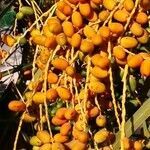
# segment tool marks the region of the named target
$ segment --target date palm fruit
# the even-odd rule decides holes
[[[110,30],[113,34],[117,34],[117,35],[122,33],[124,30],[124,28],[122,24],[121,23],[113,22],[108,25],[108,26]]]
[[[65,119],[65,113],[67,110],[67,108],[63,107],[62,107],[58,109],[56,113],[56,116],[61,119]]]
[[[60,134],[64,136],[68,135],[71,130],[72,126],[71,126],[70,122],[66,122],[68,123],[64,123],[61,127],[60,130]]]
[[[83,25],[83,20],[82,16],[78,11],[74,11],[71,18],[72,20],[73,25],[76,27],[81,28]]]
[[[96,121],[97,126],[101,127],[105,127],[107,121],[105,116],[99,115],[101,116],[97,116]]]
[[[125,59],[126,55],[126,53],[124,49],[122,48],[124,47],[119,46],[115,46],[113,49],[113,55],[117,58],[122,60]]]
[[[62,32],[62,27],[60,23],[58,22],[52,22],[50,23],[49,21],[48,28],[49,26],[49,31],[53,33],[54,34],[58,34]]]
[[[108,17],[110,13],[110,12],[106,10],[102,10],[99,14],[99,18],[101,22],[102,20],[104,22]]]
[[[132,33],[133,34],[136,36],[142,36],[144,31],[140,24],[139,24],[135,22],[131,25],[130,30]]]
[[[63,21],[66,20],[67,16],[63,14],[60,10],[56,9],[56,12],[55,12],[58,18]]]
[[[63,29],[64,32],[66,36],[71,37],[74,33],[74,28],[72,22],[66,21],[64,21],[62,25]]]
[[[99,54],[96,54],[92,56],[91,60],[93,65],[97,66],[103,69],[105,69],[109,66],[109,62],[110,63],[108,58],[107,57],[103,57]]]
[[[44,145],[40,146],[39,150],[52,150],[52,144],[49,143],[45,143],[47,144],[42,144]]]
[[[15,44],[16,40],[12,35],[5,34],[2,38],[2,41],[7,45],[10,47],[11,47]]]
[[[87,25],[83,28],[83,32],[85,36],[89,39],[90,39],[96,35],[96,31],[93,29],[95,28],[93,28],[88,25]]]
[[[100,27],[97,33],[102,36],[104,40],[107,40],[110,36],[110,30],[107,26],[103,26],[101,27]]]
[[[64,148],[63,144],[55,142],[55,143],[52,144],[52,150],[65,150],[65,146]]]
[[[74,67],[70,66],[68,66],[65,71],[66,71],[67,75],[71,76],[72,77],[75,75],[76,71]]]
[[[79,46],[80,48],[81,40],[82,40],[80,34],[76,33],[72,35],[74,36],[71,37],[71,43],[72,47],[78,48]]]
[[[135,141],[134,144],[134,149],[137,150],[142,150],[143,149],[143,145],[142,142],[138,141]]]
[[[67,101],[71,99],[72,96],[70,90],[64,87],[59,87],[55,90],[57,90],[58,94],[61,99],[66,101],[67,99]]]
[[[75,118],[77,113],[75,109],[73,108],[68,108],[65,112],[65,116],[64,114],[65,118],[65,119],[70,120],[76,119]]]
[[[35,121],[36,119],[36,117],[27,113],[25,113],[23,119],[24,122],[30,123]]]
[[[33,28],[30,33],[31,36],[33,37],[39,35],[41,35],[40,30],[35,28]]]
[[[51,88],[47,90],[46,95],[47,100],[51,102],[55,101],[58,96],[58,94],[56,90],[56,89]]]
[[[58,118],[57,116],[54,116],[51,121],[53,125],[60,126],[67,122],[67,120]]]
[[[129,150],[131,146],[130,140],[129,139],[125,137],[123,140],[124,148],[125,150]]]
[[[99,131],[95,133],[94,137],[94,141],[97,143],[104,143],[102,142],[106,141],[107,137],[108,139],[109,133],[107,130],[103,129],[99,130]]]
[[[33,43],[35,43],[37,45],[45,46],[46,38],[46,36],[42,35],[37,35],[32,37]]]
[[[114,14],[114,16],[113,16],[115,20],[119,21],[120,22],[126,22],[128,17],[129,17],[129,13],[125,10],[117,10]]]
[[[31,145],[36,146],[41,146],[42,144],[41,140],[36,136],[32,136],[34,137],[31,137],[30,141],[29,141]]]
[[[46,99],[46,95],[42,92],[36,92],[33,96],[33,102],[36,104],[43,104],[44,103],[44,99]]]
[[[54,72],[49,72],[48,75],[47,79],[48,83],[53,84],[57,83],[58,79],[58,78],[57,74],[53,73]]]
[[[110,11],[114,9],[117,3],[117,1],[115,0],[103,0],[103,5],[106,9],[110,10]]]
[[[120,45],[125,48],[135,48],[137,46],[138,42],[134,37],[130,37],[126,36],[127,37],[123,37],[120,42]]]
[[[136,22],[140,24],[146,24],[148,22],[148,18],[147,14],[143,12],[139,12],[136,17]]]
[[[91,12],[91,8],[89,3],[79,3],[79,10],[82,16],[83,14],[84,17],[88,17],[89,16]]]
[[[8,106],[9,110],[16,112],[22,112],[26,110],[26,106],[24,102],[16,100],[13,100],[9,102]]]
[[[20,10],[16,15],[17,20],[20,20],[24,18],[24,15]]]
[[[92,118],[97,116],[100,112],[100,111],[97,106],[92,107],[94,108],[89,109],[88,114],[88,116]]]
[[[83,143],[87,143],[89,140],[89,134],[84,131],[79,131],[77,137],[78,140]]]
[[[92,75],[98,78],[103,79],[101,78],[106,78],[108,75],[108,71],[100,68],[101,67],[96,66],[92,68],[91,71]]]
[[[150,60],[148,59],[144,60],[141,64],[140,69],[140,73],[144,76],[149,77],[150,75]]]
[[[65,70],[69,65],[69,63],[63,58],[55,58],[54,61],[53,59],[51,64],[55,67],[54,68],[61,70]]]
[[[95,93],[101,93],[105,92],[106,88],[104,84],[100,82],[96,81],[94,82],[90,82],[89,87],[90,90]]]
[[[66,45],[67,41],[67,38],[65,34],[63,33],[61,33],[56,36],[56,41],[58,45],[62,46]]]
[[[54,49],[56,46],[57,45],[56,41],[56,37],[52,35],[53,36],[46,37],[46,38],[44,46],[48,48]]]
[[[18,10],[21,12],[25,15],[33,15],[34,13],[33,9],[31,8],[33,7],[27,6],[23,6]]]
[[[125,0],[123,4],[124,8],[128,11],[131,12],[133,10],[134,6],[135,5],[133,0]]]
[[[41,131],[38,131],[36,135],[39,140],[44,144],[46,143],[50,143],[51,139],[50,134],[45,130]]]
[[[59,133],[58,133],[54,135],[54,141],[60,143],[64,143],[68,141],[68,136],[64,135],[62,135]]]
[[[33,145],[32,150],[39,150],[41,148],[38,146],[34,146]]]
[[[102,35],[97,34],[96,35],[91,38],[93,39],[91,39],[93,43],[95,46],[99,46],[102,45],[103,41],[102,37],[100,36]]]
[[[143,61],[143,59],[141,55],[137,54],[132,56],[129,55],[127,59],[127,64],[130,66],[128,67],[135,68],[140,67],[140,66]]]
[[[149,34],[145,29],[144,32],[142,36],[138,37],[137,38],[138,42],[142,44],[146,44],[148,42],[149,36]]]
[[[91,40],[85,39],[84,39],[81,41],[80,50],[85,53],[89,53],[93,52],[94,48],[94,45]]]

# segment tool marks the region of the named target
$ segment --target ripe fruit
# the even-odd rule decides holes
[[[50,143],[51,139],[50,134],[45,130],[43,131],[38,131],[36,135],[37,137],[41,142],[45,144],[46,143]]]
[[[44,46],[48,48],[54,49],[56,46],[57,45],[55,36],[50,36],[46,38]]]
[[[58,45],[63,46],[67,43],[67,38],[65,34],[63,33],[61,33],[56,36],[56,41]]]
[[[11,47],[15,44],[16,40],[13,36],[9,35],[7,35],[7,34],[3,36],[2,39],[3,42],[10,47]]]
[[[96,77],[101,79],[102,78],[106,78],[108,75],[108,71],[106,70],[104,70],[97,66],[93,67],[91,71],[92,75],[94,75]]]
[[[125,10],[117,10],[114,14],[114,19],[120,22],[126,22],[128,17],[129,17],[129,13]]]
[[[96,124],[100,127],[104,127],[106,125],[106,121],[107,121],[105,116],[100,115],[100,117],[99,115],[96,119]]]
[[[26,110],[26,106],[24,102],[15,100],[13,100],[9,102],[8,106],[9,110],[16,112],[22,112]]]
[[[54,68],[61,70],[65,70],[68,66],[69,64],[65,59],[61,58],[55,58],[54,61],[53,59],[51,64],[55,67]]]
[[[74,36],[71,37],[71,43],[72,47],[78,48],[79,47],[80,47],[81,42],[81,38],[80,34],[76,33],[72,35]]]
[[[80,3],[79,6],[79,10],[81,14],[85,17],[88,17],[89,16],[91,12],[91,8],[89,3]]]
[[[54,22],[51,21],[50,23],[50,20],[48,25],[50,32],[52,32],[54,34],[58,34],[62,32],[62,27],[60,23],[55,21],[56,22],[52,21]]]
[[[89,137],[88,133],[87,133],[83,131],[82,131],[78,133],[78,138],[77,138],[80,142],[85,143],[87,143],[89,139]]]
[[[48,75],[47,79],[48,83],[53,84],[57,83],[58,79],[58,78],[57,74],[53,73],[54,72],[49,72]]]
[[[89,117],[92,117],[90,118],[95,117],[99,114],[100,110],[99,111],[98,107],[94,106],[96,107],[91,108],[88,112]]]
[[[72,78],[75,74],[75,72],[76,72],[74,67],[70,66],[68,66],[65,71],[66,71],[67,75],[71,76]]]
[[[60,10],[56,9],[56,12],[55,12],[58,18],[63,21],[66,20],[67,16],[64,15]]]
[[[76,110],[73,108],[69,108],[65,111],[65,115],[64,115],[67,120],[71,120],[75,118],[76,114]]]
[[[138,43],[136,39],[135,38],[126,36],[127,37],[123,37],[120,42],[120,45],[125,48],[132,48],[136,47]]]
[[[103,0],[103,6],[107,9],[111,11],[112,10],[113,10],[117,2],[116,0]]]
[[[143,148],[143,146],[141,142],[139,141],[135,141],[134,144],[134,149],[137,150],[142,150]]]
[[[44,144],[40,147],[40,149],[38,150],[51,150],[52,148],[52,144],[48,143]]]
[[[64,15],[65,13],[66,16],[70,16],[72,14],[72,10],[71,6],[70,6],[67,4],[65,4],[62,11]]]
[[[52,144],[52,150],[65,150],[65,147],[60,143],[55,142],[55,143]]]
[[[80,50],[85,53],[89,53],[93,52],[94,48],[94,46],[92,42],[93,41],[91,41],[87,39],[84,39],[81,41]]]
[[[102,44],[103,42],[103,40],[101,36],[97,34],[96,35],[91,38],[93,39],[91,39],[94,45],[98,46]]]
[[[110,36],[110,30],[107,26],[103,26],[99,28],[98,33],[99,34],[104,38],[102,39],[106,39],[105,40],[109,38]]]
[[[134,1],[132,0],[125,0],[123,4],[124,8],[128,11],[130,12],[130,10],[131,12],[134,7]]]
[[[141,64],[140,69],[140,73],[144,76],[149,77],[150,75],[150,60],[148,59],[144,60]]]
[[[99,14],[99,19],[104,22],[108,17],[110,13],[110,12],[106,10],[102,10]]]
[[[63,26],[63,30],[66,36],[71,37],[74,33],[74,28],[72,23],[68,21],[64,21],[62,25]]]
[[[139,12],[136,17],[136,22],[140,24],[146,24],[148,22],[148,18],[147,14],[143,12]]]
[[[45,97],[46,95],[42,92],[36,92],[33,96],[33,102],[36,104],[40,104],[44,103],[44,99],[47,97]]]
[[[67,109],[68,108],[62,107],[58,109],[56,113],[56,116],[61,119],[65,119],[65,113]]]
[[[61,99],[67,101],[65,100],[70,100],[72,96],[70,90],[64,87],[59,87],[55,90],[57,90],[58,94]]]
[[[58,118],[57,116],[54,116],[51,121],[53,125],[60,126],[67,122],[67,120]]]
[[[25,113],[23,119],[24,122],[29,123],[34,122],[36,119],[36,117],[31,115],[27,113]]]
[[[59,133],[58,133],[54,135],[54,138],[55,142],[62,143],[69,141],[68,140],[68,136],[62,135]]]
[[[133,34],[136,36],[141,36],[142,35],[144,31],[140,24],[139,24],[135,22],[131,25],[130,30],[132,33]]]
[[[83,23],[83,19],[81,15],[78,11],[74,11],[72,15],[72,19],[71,17],[72,21],[72,22],[74,26],[79,28],[82,27]]]
[[[149,37],[149,33],[145,30],[144,29],[144,33],[141,37],[137,37],[138,42],[142,44],[146,44],[148,41]]]
[[[130,149],[130,142],[128,138],[124,138],[123,140],[124,148],[126,150]]]
[[[128,67],[135,68],[140,67],[141,63],[142,63],[143,59],[141,55],[137,54],[137,55],[130,56],[130,54],[127,59],[127,64],[130,66]]]
[[[72,127],[71,126],[70,122],[66,122],[68,123],[64,123],[61,127],[60,130],[60,134],[66,136],[64,135],[68,135]]]
[[[115,46],[113,49],[113,55],[118,59],[122,59],[120,60],[125,59],[126,55],[126,53],[122,47],[120,46]]]
[[[89,88],[90,90],[95,93],[103,93],[106,89],[105,85],[102,83],[97,81],[93,82],[95,81],[91,82],[90,81]]]
[[[89,39],[90,39],[96,35],[96,33],[94,29],[88,25],[87,25],[83,28],[83,32],[85,36]]]
[[[96,54],[92,56],[91,60],[93,64],[94,65],[99,67],[103,69],[106,69],[109,65],[109,59],[107,57],[103,57],[99,54]]]
[[[103,129],[99,130],[99,131],[95,133],[94,137],[94,141],[97,143],[101,143],[105,141],[107,139],[109,134],[107,130]]]
[[[30,141],[29,141],[31,145],[36,146],[41,146],[42,144],[41,140],[36,136],[32,136],[34,137],[31,137]]]
[[[109,27],[110,31],[115,34],[121,34],[124,30],[124,28],[122,24],[120,23],[112,22],[114,23],[110,23],[108,27]]]
[[[58,94],[56,90],[52,88],[51,88],[47,90],[46,95],[47,100],[51,102],[55,101],[58,96]]]
[[[45,46],[46,38],[46,36],[42,35],[37,35],[32,37],[33,42],[37,45]]]

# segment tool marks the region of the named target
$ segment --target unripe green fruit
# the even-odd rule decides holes
[[[24,18],[24,15],[20,10],[16,15],[17,20],[20,20]]]
[[[23,6],[20,8],[20,12],[21,12],[25,15],[33,15],[34,13],[33,9],[31,7],[27,6]]]

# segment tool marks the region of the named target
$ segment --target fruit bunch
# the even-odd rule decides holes
[[[138,49],[141,45],[147,44],[149,39],[149,33],[147,29],[149,19],[148,12],[150,8],[150,2],[146,0],[137,1],[129,0],[118,1],[114,0],[62,0],[55,3],[54,14],[51,13],[41,27],[33,26],[30,31],[29,41],[30,45],[36,49],[35,54],[35,58],[33,62],[32,79],[28,85],[28,91],[24,94],[23,101],[11,101],[9,104],[9,109],[16,112],[23,112],[22,119],[25,122],[30,122],[34,123],[36,134],[29,140],[34,149],[45,150],[65,149],[80,150],[105,148],[110,149],[115,139],[115,135],[112,131],[111,124],[111,117],[117,116],[113,121],[116,128],[122,129],[121,134],[123,135],[125,115],[124,112],[125,104],[123,103],[126,98],[126,82],[129,69],[137,71],[141,77],[150,78],[150,53],[142,52]],[[118,105],[115,98],[112,69],[114,64],[124,72],[123,83],[123,91],[125,91],[122,96],[123,102]],[[129,149],[142,150],[142,143],[139,141],[135,141],[130,144],[129,140],[122,136],[121,141],[121,149]],[[3,41],[9,46],[13,46],[15,42],[13,37],[5,36]],[[32,15],[26,12],[26,8],[22,7],[17,15],[18,16],[22,13],[28,15]],[[37,68],[40,72],[39,76],[35,78],[36,75],[35,71]],[[106,115],[111,111],[112,115]],[[36,18],[36,22],[41,21]]]

